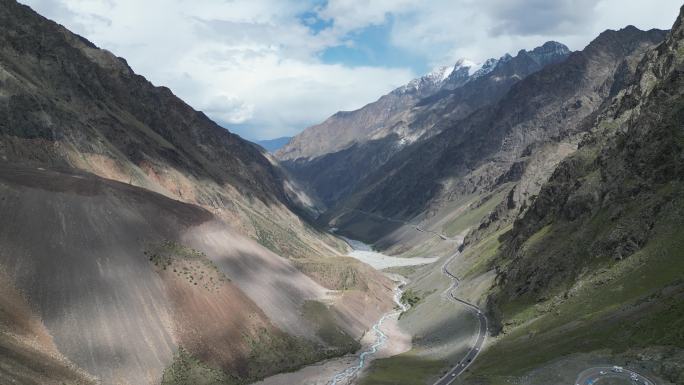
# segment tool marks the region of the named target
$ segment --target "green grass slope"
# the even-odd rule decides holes
[[[683,30],[680,16],[666,42],[647,54],[640,64],[632,83],[605,108],[592,132],[583,142],[577,152],[558,167],[531,207],[506,235],[496,257],[497,281],[489,296],[489,312],[499,336],[474,364],[469,381],[475,383],[502,384],[512,377],[522,377],[554,361],[578,353],[602,352],[616,360],[631,353],[660,348],[667,352],[658,359],[660,363],[649,370],[666,383],[682,383],[684,367],[675,365],[684,349],[684,164],[684,79]],[[642,357],[630,363],[643,366],[648,360]]]

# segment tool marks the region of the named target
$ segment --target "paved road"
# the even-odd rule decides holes
[[[343,210],[348,211],[352,211],[356,212],[385,221],[390,222],[399,223],[411,226],[417,231],[432,234],[438,237],[443,240],[453,240],[451,241],[460,240],[457,238],[452,238],[438,232],[420,227],[420,226],[412,222],[399,219],[384,217],[380,215],[370,212],[358,209],[345,207],[344,206]]]
[[[478,333],[474,344],[463,358],[442,377],[433,385],[447,385],[451,383],[472,364],[480,352],[486,338],[488,330],[486,317],[479,307],[471,303],[457,297],[454,293],[459,284],[459,280],[448,268],[449,263],[460,253],[456,252],[446,260],[442,267],[442,272],[452,280],[452,285],[447,289],[448,297],[454,302],[465,306],[477,316],[479,323]]]
[[[451,301],[464,306],[474,313],[478,319],[479,323],[478,333],[474,344],[464,357],[442,377],[433,385],[447,385],[451,383],[474,362],[481,350],[486,338],[488,330],[486,317],[482,311],[475,305],[457,297],[454,293],[459,284],[459,280],[455,274],[448,270],[448,266],[451,262],[460,252],[457,251],[448,258],[442,266],[442,273],[452,280],[452,284],[445,292]],[[432,230],[425,229],[416,224],[406,221],[398,219],[384,217],[377,214],[357,209],[345,208],[346,210],[358,212],[373,217],[383,220],[413,226],[415,230],[433,234],[443,240],[462,241],[461,239],[448,237],[445,235]]]
[[[579,374],[575,383],[577,385],[592,385],[600,382],[601,378],[621,378],[633,384],[648,385],[655,385],[655,382],[642,375],[628,369],[621,369],[623,368],[616,369],[616,367],[604,366],[606,367],[595,367],[585,370]]]
[[[452,284],[445,292],[450,300],[458,304],[465,306],[477,316],[479,323],[479,330],[474,344],[464,357],[442,377],[433,384],[436,385],[448,385],[455,381],[457,377],[467,369],[477,357],[486,339],[488,331],[486,317],[479,307],[475,305],[457,297],[454,293],[459,284],[459,280],[456,275],[449,271],[448,266],[451,262],[460,252],[457,251],[448,258],[442,266],[442,273],[452,280]],[[621,378],[631,382],[636,385],[656,385],[656,383],[646,377],[628,369],[618,368],[607,366],[587,369],[580,373],[574,385],[593,385],[600,381],[601,378]],[[446,235],[430,230],[425,229],[416,224],[406,221],[398,219],[384,217],[377,214],[357,209],[344,208],[349,211],[354,211],[383,220],[391,222],[400,223],[411,226],[417,231],[431,233],[443,240],[454,240],[459,241],[460,239],[447,237]]]

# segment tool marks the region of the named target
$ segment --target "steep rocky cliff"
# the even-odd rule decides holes
[[[504,333],[478,365],[480,376],[500,376],[511,367],[495,368],[492,359],[501,361],[503,356],[512,357],[511,365],[524,364],[518,372],[555,357],[572,353],[604,351],[615,361],[631,360],[662,377],[665,383],[681,383],[684,379],[681,357],[684,346],[681,318],[683,313],[684,231],[684,114],[684,31],[681,13],[664,43],[651,50],[615,83],[610,98],[598,112],[576,153],[559,164],[530,207],[515,223],[511,231],[500,238],[502,244],[493,262],[497,272],[496,281],[490,292],[488,305],[495,333]],[[524,347],[531,344],[541,348],[533,351]]]

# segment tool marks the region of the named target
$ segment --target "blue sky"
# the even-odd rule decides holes
[[[423,74],[429,72],[431,68],[426,57],[412,52],[404,48],[395,46],[391,41],[391,36],[393,24],[393,18],[389,15],[386,22],[378,25],[372,25],[351,33],[347,44],[327,48],[321,52],[320,57],[324,63],[333,64],[342,64],[348,66],[369,66],[410,68],[415,74]]]
[[[549,40],[561,41],[573,49],[581,49],[602,30],[621,28],[629,24],[642,28],[669,28],[677,16],[680,0],[659,0],[657,5],[641,0],[234,0],[19,0],[50,18],[127,60],[134,70],[156,84],[166,86],[196,109],[201,110],[220,124],[250,140],[265,139],[295,134],[310,125],[318,123],[337,111],[356,109],[437,66],[455,63],[461,57],[476,62],[540,45]]]

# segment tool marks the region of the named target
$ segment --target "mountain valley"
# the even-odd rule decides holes
[[[413,80],[357,110],[339,112],[294,136],[255,144],[225,129],[162,86],[155,86],[120,58],[13,0],[0,0],[0,351],[0,383],[16,384],[311,385],[480,385],[604,383],[684,384],[684,6],[670,30],[625,28],[602,32],[579,51],[555,41],[476,63],[463,59]]]

